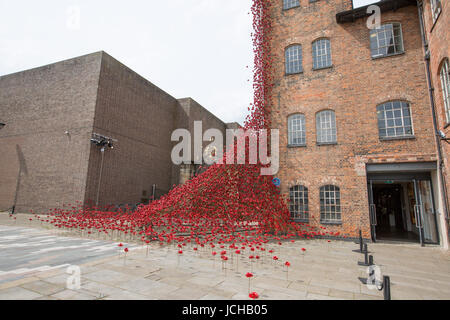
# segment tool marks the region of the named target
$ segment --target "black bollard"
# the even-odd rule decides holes
[[[363,231],[359,230],[359,234],[360,248],[360,252],[363,253],[363,243],[362,232]]]
[[[364,259],[366,267],[368,264],[369,266],[368,253],[367,244],[365,244],[364,247]]]
[[[384,291],[383,292],[384,296],[384,300],[391,300],[390,285],[390,277],[388,276],[384,276],[383,279],[383,287]]]
[[[373,258],[373,257],[371,254],[369,257],[369,261],[368,265],[370,266],[374,265]]]

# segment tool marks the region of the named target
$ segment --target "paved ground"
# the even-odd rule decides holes
[[[0,265],[0,284],[14,280],[21,279],[39,272],[62,268],[66,268],[73,264],[80,265],[99,258],[110,256],[119,252],[117,243],[68,237],[55,236],[44,230],[34,229],[21,227],[3,226],[0,225],[0,250],[1,254]],[[125,244],[131,250],[134,246]]]
[[[213,259],[210,249],[196,252],[191,248],[185,248],[182,255],[177,254],[176,248],[151,245],[148,256],[146,248],[138,246],[124,258],[123,253],[120,257],[115,250],[116,242],[69,238],[59,231],[45,229],[39,225],[27,224],[26,219],[14,223],[0,215],[0,267],[4,278],[0,275],[0,299],[213,299],[248,299],[249,282],[245,275],[249,270],[254,272],[250,289],[257,292],[262,299],[382,299],[382,292],[370,289],[358,279],[367,277],[367,268],[357,264],[364,259],[361,254],[353,251],[359,246],[351,242],[317,240],[289,242],[282,245],[272,244],[266,249],[273,248],[280,261],[274,262],[268,254],[250,266],[249,253],[231,256],[226,266],[219,262],[220,258]],[[392,299],[450,299],[450,253],[432,247],[422,248],[418,245],[390,244],[369,244],[369,248],[383,274],[391,276]],[[66,283],[69,276],[66,272],[67,264],[81,266],[81,288],[77,290],[66,289]],[[5,273],[23,268],[34,269],[32,273],[24,273],[19,277],[5,277]],[[59,267],[51,270],[38,270],[44,266]],[[287,273],[284,261],[289,261],[291,265]],[[302,253],[301,248],[307,248],[306,253]],[[12,247],[16,242],[20,246]]]

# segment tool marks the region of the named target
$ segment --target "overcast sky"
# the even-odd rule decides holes
[[[226,122],[238,121],[242,124],[252,99],[252,72],[253,54],[250,34],[252,30],[251,0],[125,0],[0,0],[0,75],[4,75],[103,50],[176,98],[191,97]],[[374,2],[376,0],[354,0],[355,7]]]

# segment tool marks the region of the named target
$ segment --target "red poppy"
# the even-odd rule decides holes
[[[259,295],[255,292],[253,292],[249,294],[249,298],[254,299],[258,299],[259,297]]]
[[[249,278],[253,277],[253,274],[249,272],[247,274],[246,272],[246,277]]]

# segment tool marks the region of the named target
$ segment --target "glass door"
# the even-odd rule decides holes
[[[414,210],[416,217],[416,225],[419,229],[421,243],[422,245],[426,243],[435,244],[439,242],[435,208],[434,207],[434,202],[432,190],[431,181],[429,180],[414,180],[415,193],[416,199],[416,204]]]
[[[427,243],[437,244],[439,241],[436,212],[435,211],[432,186],[430,180],[421,180],[417,182],[418,186],[418,192],[420,200],[423,222],[423,230],[424,242]]]

